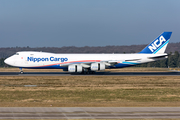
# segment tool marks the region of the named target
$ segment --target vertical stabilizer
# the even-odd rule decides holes
[[[172,32],[164,32],[152,42],[140,52],[138,53],[151,54],[163,54],[165,52],[166,48],[171,36]]]

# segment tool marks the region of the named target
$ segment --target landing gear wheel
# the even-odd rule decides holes
[[[95,74],[95,71],[89,71],[89,74]]]
[[[23,74],[24,73],[22,69],[23,68],[19,68],[20,70],[20,74]]]
[[[89,74],[92,74],[93,72],[94,71],[89,71]]]

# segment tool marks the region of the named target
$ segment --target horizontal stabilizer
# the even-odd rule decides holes
[[[167,57],[169,55],[165,55],[161,56],[157,56],[153,57],[148,57],[148,59],[157,59]]]

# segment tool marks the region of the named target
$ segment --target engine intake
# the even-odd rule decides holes
[[[105,70],[105,64],[103,63],[92,63],[91,66],[91,71],[94,71]]]
[[[83,67],[80,65],[69,65],[68,67],[68,71],[71,72],[82,72],[83,71]]]

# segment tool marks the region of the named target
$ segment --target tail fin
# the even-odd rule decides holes
[[[171,36],[172,32],[164,32],[152,42],[140,52],[138,53],[153,54],[161,54],[165,52],[166,48]]]

